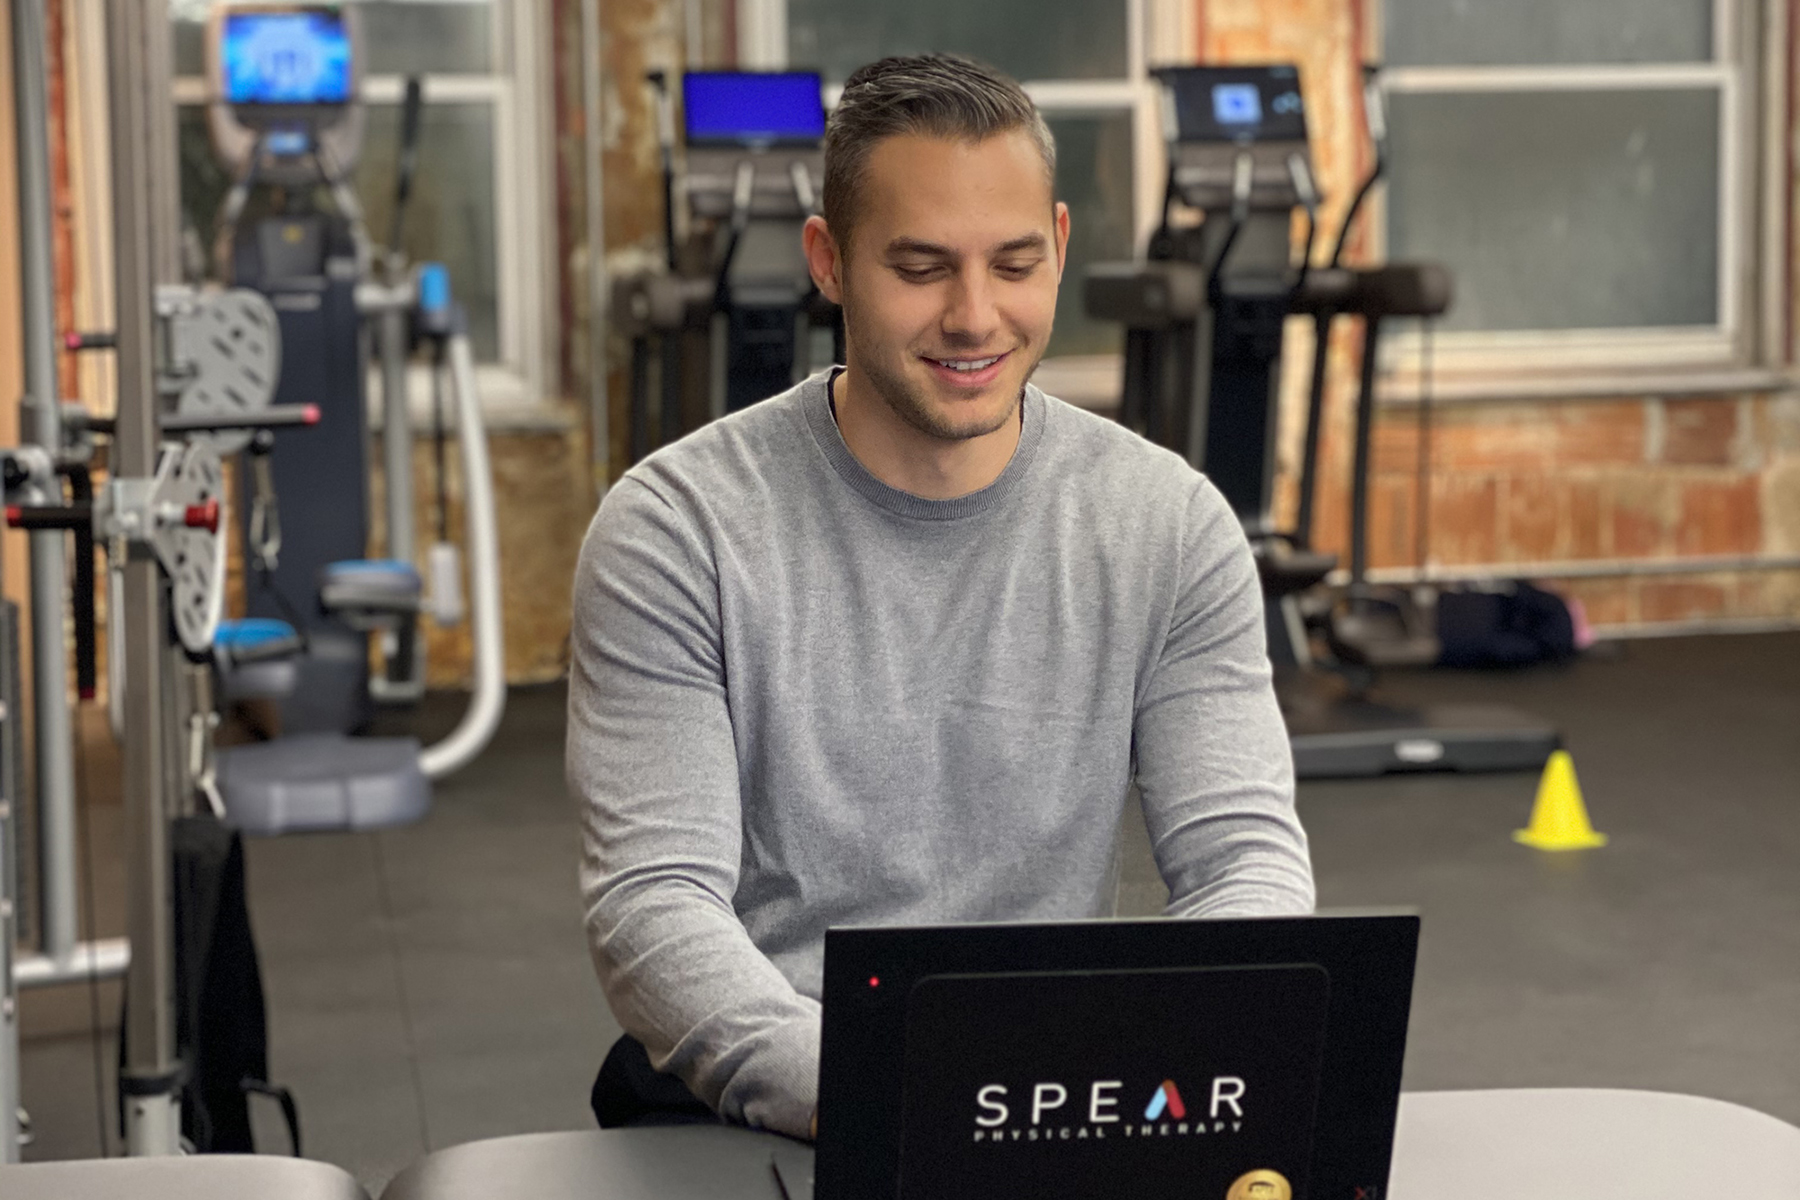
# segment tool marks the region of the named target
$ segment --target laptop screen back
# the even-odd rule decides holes
[[[1389,914],[1217,920],[1157,920],[834,929],[826,937],[815,1200],[1005,1200],[1009,1197],[1207,1196],[1222,1200],[1305,1200],[1386,1193],[1418,935],[1416,915]]]
[[[939,1200],[959,1196],[1004,1200],[1115,1200],[1125,1182],[1133,1194],[1225,1197],[1236,1180],[1261,1170],[1304,1193],[1309,1170],[1328,996],[1328,976],[1316,965],[1235,968],[928,977],[913,988],[907,1007],[903,1118],[898,1192],[901,1200]]]

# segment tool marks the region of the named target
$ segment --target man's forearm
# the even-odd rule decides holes
[[[807,1137],[816,1101],[820,1006],[797,992],[750,940],[735,916],[686,882],[646,880],[627,888],[601,889],[587,916],[590,939],[602,987],[624,1030],[643,1042],[654,1067],[677,1076],[728,1121]]]

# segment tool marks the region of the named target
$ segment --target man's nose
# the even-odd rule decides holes
[[[974,347],[983,346],[1000,325],[995,291],[986,271],[980,268],[971,268],[959,273],[952,287],[941,323],[946,336]]]

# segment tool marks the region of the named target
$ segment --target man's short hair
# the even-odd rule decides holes
[[[823,214],[841,253],[845,253],[858,211],[868,158],[877,144],[892,136],[917,135],[974,142],[1017,130],[1026,131],[1042,155],[1047,178],[1054,190],[1056,156],[1055,141],[1040,112],[1016,82],[988,65],[954,54],[887,57],[852,72],[826,127],[824,147]]]

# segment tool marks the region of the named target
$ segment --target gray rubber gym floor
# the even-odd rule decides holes
[[[1428,776],[1302,785],[1323,906],[1414,905],[1426,915],[1406,1078],[1409,1089],[1594,1084],[1672,1090],[1732,1099],[1800,1124],[1800,633],[1623,643],[1566,670],[1391,677],[1388,692],[1414,699],[1494,699],[1538,711],[1563,728],[1597,826],[1613,839],[1603,850],[1551,856],[1514,845],[1510,835],[1528,816],[1536,778]],[[497,744],[471,769],[441,787],[435,813],[419,826],[388,834],[299,838],[252,844],[248,867],[272,1025],[273,1075],[299,1095],[308,1155],[344,1165],[373,1189],[424,1151],[483,1136],[587,1126],[586,1088],[616,1029],[601,1001],[582,942],[574,883],[576,834],[561,778],[562,689],[547,687],[515,691]],[[38,1129],[32,1159],[93,1155],[98,1138],[86,991],[64,989],[31,997],[23,1086]],[[1130,823],[1120,910],[1154,913],[1164,899],[1139,822]],[[119,902],[104,865],[116,856],[116,811],[98,805],[92,821],[102,930],[116,922]],[[429,706],[427,722],[453,720],[456,700]],[[110,988],[100,1007],[110,1029],[117,1002]]]

